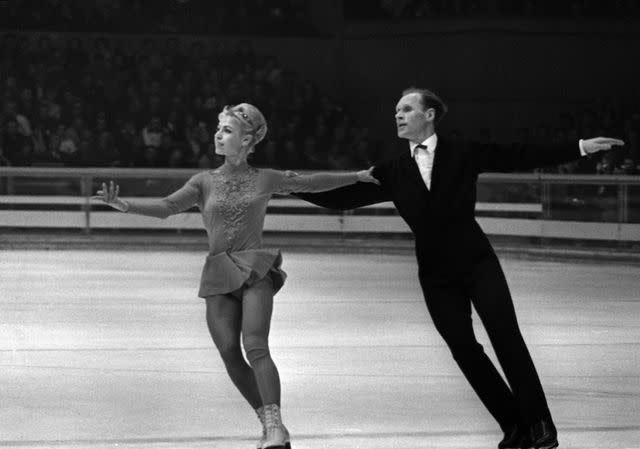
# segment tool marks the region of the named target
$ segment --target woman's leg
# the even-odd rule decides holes
[[[265,431],[262,448],[281,448],[290,449],[290,436],[282,421],[280,410],[280,380],[278,371],[271,357],[268,344],[268,338],[273,305],[273,288],[270,278],[266,277],[245,290],[243,297],[242,332],[244,349],[255,375],[263,402],[264,423]]]
[[[267,276],[244,291],[242,303],[242,332],[243,344],[247,358],[253,370],[260,392],[264,404],[275,404],[280,406],[280,380],[278,371],[271,357],[268,344],[268,339],[273,306],[273,293],[271,281]]]
[[[255,410],[262,406],[262,401],[254,373],[243,357],[240,342],[240,338],[243,312],[241,301],[227,295],[216,295],[206,298],[206,312],[208,328],[214,342],[219,351],[231,380],[243,396]]]

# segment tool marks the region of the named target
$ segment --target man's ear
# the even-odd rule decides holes
[[[436,113],[434,108],[428,108],[427,110],[426,108],[425,114],[427,121],[435,121],[435,115]]]

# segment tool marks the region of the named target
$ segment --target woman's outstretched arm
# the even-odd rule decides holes
[[[160,218],[164,218],[185,211],[199,203],[200,195],[201,190],[195,176],[194,176],[181,188],[167,197],[160,199],[146,199],[142,198],[132,199],[123,199],[119,197],[119,186],[112,181],[108,183],[102,183],[102,187],[92,199],[100,200],[114,208],[122,212],[131,213]]]
[[[304,200],[317,205],[331,209],[344,210],[353,209],[364,206],[392,200],[389,186],[390,184],[390,169],[388,164],[381,164],[368,171],[379,182],[375,183],[365,183],[361,182],[318,193],[307,193],[310,191],[298,190],[294,190],[292,194]]]
[[[373,168],[356,172],[336,173],[326,172],[322,172],[310,174],[299,174],[290,171],[282,172],[275,172],[277,177],[274,189],[274,193],[309,192],[323,192],[358,183],[359,182],[377,184],[379,185],[379,181],[372,175]]]

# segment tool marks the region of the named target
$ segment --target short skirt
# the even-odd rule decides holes
[[[243,288],[249,287],[268,275],[272,281],[274,294],[282,287],[286,278],[286,274],[281,268],[282,256],[279,250],[272,250],[259,249],[231,252],[225,252],[208,255],[203,268],[198,296],[204,298],[214,295],[231,293]]]

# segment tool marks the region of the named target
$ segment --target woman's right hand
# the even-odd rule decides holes
[[[100,200],[114,208],[122,212],[126,212],[129,207],[128,203],[118,197],[119,193],[119,186],[112,181],[110,181],[108,185],[106,183],[102,183],[102,188],[96,192],[96,195],[91,197],[91,199]]]
[[[373,183],[379,185],[380,185],[380,181],[373,176],[373,173],[374,167],[372,167],[367,170],[364,170],[357,172],[357,175],[358,181],[363,182]]]

